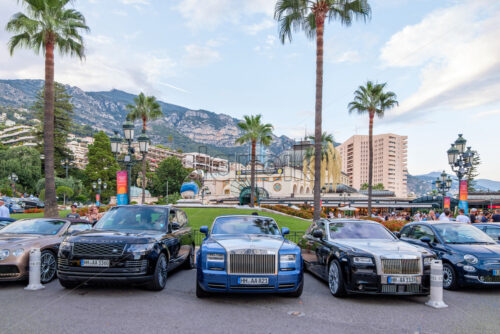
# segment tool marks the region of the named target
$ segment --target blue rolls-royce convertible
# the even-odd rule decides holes
[[[471,285],[500,285],[500,246],[493,239],[476,227],[464,223],[436,222],[429,223],[423,222],[416,222],[404,226],[400,233],[400,239],[424,247],[436,252],[438,259],[443,260],[443,287],[447,289],[456,289],[462,286]]]
[[[263,216],[247,215],[236,216],[221,216],[216,218],[210,231],[206,225],[199,229],[206,237],[197,253],[197,272],[196,293],[197,297],[202,298],[213,292],[284,293],[294,297],[299,297],[303,289],[303,270],[302,259],[299,247],[283,237],[290,231],[285,226],[280,230],[276,222],[271,218]]]

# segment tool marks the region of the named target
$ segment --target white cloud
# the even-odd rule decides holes
[[[498,40],[500,33],[500,4],[483,0],[469,0],[444,9],[437,10],[429,14],[419,23],[405,28],[392,36],[382,49],[380,57],[384,64],[391,67],[420,67],[420,85],[417,91],[403,101],[398,109],[392,114],[398,116],[412,117],[422,113],[438,109],[448,109],[453,110],[481,106],[500,101],[500,47]]]
[[[190,44],[184,47],[186,52],[182,62],[187,66],[192,67],[201,67],[219,61],[221,58],[219,52],[208,45]]]
[[[494,110],[484,111],[479,113],[474,116],[477,118],[484,118],[493,116],[500,115],[500,109],[496,110]]]
[[[353,63],[357,62],[361,60],[361,58],[358,52],[353,50],[349,50],[349,51],[342,52],[341,54],[337,55],[334,56],[331,60],[336,63]]]
[[[120,2],[126,5],[148,5],[150,4],[149,0],[120,0]]]
[[[255,35],[260,32],[276,26],[276,22],[271,19],[266,18],[260,22],[244,27],[245,32],[250,35]]]

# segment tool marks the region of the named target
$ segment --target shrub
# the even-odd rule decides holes
[[[401,230],[403,226],[405,226],[408,222],[404,220],[391,220],[387,221],[384,221],[380,223],[383,225],[391,231],[393,232]]]
[[[43,213],[44,211],[44,209],[36,208],[32,208],[24,210],[24,213],[28,213],[26,214],[33,213]]]

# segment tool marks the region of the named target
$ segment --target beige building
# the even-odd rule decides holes
[[[79,169],[84,169],[88,163],[88,145],[94,143],[94,138],[90,137],[86,137],[80,138],[72,134],[68,134],[68,140],[70,140],[66,143],[66,147],[72,152],[73,158],[72,162],[75,167]]]
[[[0,143],[7,146],[33,146],[31,147],[37,146],[36,139],[34,134],[35,128],[31,126],[23,125],[15,126],[6,128],[0,132]]]
[[[393,191],[397,197],[407,197],[407,136],[403,136],[392,134],[373,135],[373,185],[382,183],[386,190]],[[337,147],[342,157],[342,169],[349,177],[349,186],[360,189],[363,184],[368,183],[368,172],[369,156],[368,135],[354,135],[341,145]]]
[[[207,172],[213,173],[222,172],[227,172],[229,169],[228,164],[228,160],[215,157],[202,153],[196,152],[192,152],[188,153],[184,153],[182,159],[182,163],[185,168],[201,169]]]

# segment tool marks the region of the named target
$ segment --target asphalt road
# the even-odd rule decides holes
[[[326,284],[306,273],[304,291],[301,298],[290,298],[277,295],[220,295],[200,300],[195,297],[195,270],[185,271],[180,270],[171,274],[165,290],[161,292],[152,292],[139,288],[123,286],[105,287],[85,287],[70,291],[61,287],[57,280],[47,284],[45,289],[33,292],[24,290],[25,283],[0,283],[0,333],[202,333],[401,333],[500,333],[500,289],[467,289],[456,292],[445,291],[445,301],[450,307],[438,310],[425,306],[426,297],[351,296],[342,300],[331,297]]]

